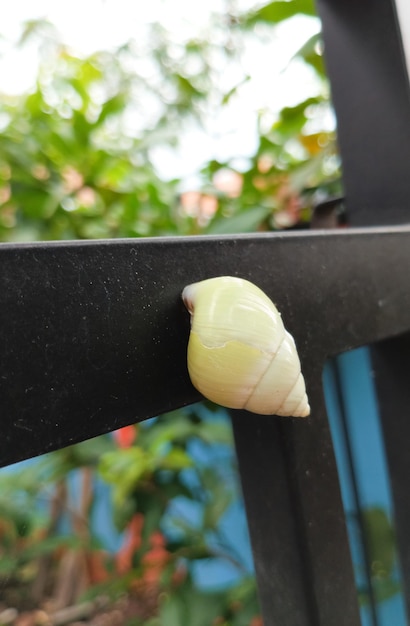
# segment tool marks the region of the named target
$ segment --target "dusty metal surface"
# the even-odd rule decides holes
[[[189,320],[179,296],[184,285],[208,276],[227,274],[243,276],[261,286],[278,305],[291,332],[295,335],[306,373],[311,397],[321,396],[321,368],[326,355],[405,331],[410,327],[408,277],[410,265],[410,229],[390,231],[278,234],[238,237],[43,244],[0,246],[0,406],[3,434],[0,445],[0,461],[3,465],[87,438],[197,400],[198,395],[189,382],[185,357]],[[399,265],[404,270],[392,281],[392,274]]]

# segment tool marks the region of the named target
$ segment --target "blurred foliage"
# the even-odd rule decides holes
[[[155,157],[158,150],[180,150],[181,139],[197,127],[207,132],[207,118],[229,106],[250,79],[240,64],[241,52],[251,39],[272,34],[277,25],[297,15],[315,16],[311,0],[277,0],[243,14],[233,11],[210,17],[209,30],[180,42],[157,23],[149,27],[148,45],[132,41],[113,51],[101,51],[81,59],[62,44],[52,25],[44,21],[27,22],[19,46],[35,40],[40,44],[41,61],[36,84],[28,93],[0,96],[0,238],[1,242],[261,231],[307,224],[314,202],[340,191],[339,165],[326,80],[319,33],[301,43],[293,61],[308,66],[317,78],[317,94],[277,111],[259,110],[256,117],[256,150],[245,159],[210,160],[197,174],[198,184],[187,190],[180,181],[159,175]],[[262,626],[254,584],[235,547],[221,535],[221,520],[237,496],[229,422],[222,411],[206,417],[198,406],[136,426],[123,429],[114,438],[107,436],[54,453],[13,472],[0,475],[0,623],[16,623],[7,611],[12,607],[32,612],[30,624],[69,623],[65,609],[75,607],[72,621],[77,623],[166,626]],[[101,481],[111,488],[113,521],[124,534],[122,546],[114,553],[107,550],[95,532],[92,520]],[[212,593],[197,587],[194,564],[203,560],[221,559],[236,568],[238,583]],[[210,459],[200,462],[194,452],[194,442],[228,451],[219,465]],[[241,75],[236,83],[224,79],[225,69],[233,65]],[[177,504],[182,500],[195,515],[186,520]],[[98,616],[110,612],[109,622],[98,621]]]
[[[62,44],[49,24],[30,22],[21,38],[21,46],[34,37],[43,37],[42,59],[35,88],[28,93],[11,96],[2,93],[0,104],[0,239],[4,241],[149,236],[153,235],[237,232],[275,228],[278,214],[289,226],[308,217],[313,197],[339,189],[338,161],[334,131],[325,128],[330,109],[319,34],[315,35],[301,46],[295,57],[315,69],[319,93],[273,116],[270,111],[260,111],[257,123],[258,147],[239,172],[233,158],[223,162],[211,161],[202,168],[199,187],[180,194],[179,181],[160,178],[155,167],[155,151],[164,147],[177,149],[181,137],[196,125],[205,127],[207,115],[228,106],[231,99],[237,96],[247,76],[226,90],[222,68],[236,62],[240,69],[239,55],[249,36],[255,37],[255,23],[274,25],[300,12],[313,16],[311,1],[293,1],[273,2],[246,15],[229,16],[218,29],[217,44],[205,36],[177,44],[159,24],[151,26],[149,55],[133,41],[113,52],[102,51],[85,58],[78,58]]]
[[[62,610],[81,599],[89,602],[98,598],[110,598],[110,607],[123,615],[120,623],[145,624],[154,624],[191,623],[206,626],[223,614],[231,624],[244,624],[258,612],[253,579],[233,545],[224,536],[218,523],[237,495],[232,453],[232,436],[229,422],[219,412],[200,418],[196,406],[139,425],[120,429],[114,438],[108,435],[49,454],[22,467],[18,472],[1,472],[0,480],[0,605],[30,611],[46,606],[57,622]],[[114,553],[107,551],[93,528],[92,509],[96,502],[96,480],[112,484],[114,522],[124,535],[121,547]],[[227,591],[203,592],[195,586],[190,566],[198,560],[227,560],[240,574],[239,583]],[[205,452],[216,445],[221,449],[223,462],[215,468],[215,454],[194,462],[192,447],[201,443]],[[202,610],[193,618],[200,605]]]
[[[395,532],[391,522],[385,510],[379,507],[370,507],[362,512],[362,517],[364,529],[366,545],[370,563],[370,572],[371,584],[374,596],[377,602],[382,602],[391,598],[402,591],[402,587],[398,571],[397,560],[397,548]],[[359,593],[362,603],[366,605],[369,601],[369,589],[359,589]]]

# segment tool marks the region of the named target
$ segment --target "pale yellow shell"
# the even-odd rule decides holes
[[[293,338],[285,329],[280,315],[273,303],[258,287],[246,280],[228,276],[205,280],[185,287],[182,294],[183,301],[191,315],[191,330],[188,346],[188,370],[192,383],[206,398],[228,408],[245,409],[255,413],[300,417],[308,416],[310,411],[299,359]]]

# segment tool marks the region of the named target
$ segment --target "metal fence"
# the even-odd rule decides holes
[[[337,118],[350,228],[337,231],[279,233],[246,236],[6,245],[0,246],[0,401],[2,425],[0,464],[4,465],[74,443],[198,400],[185,367],[189,320],[179,296],[185,285],[213,275],[238,275],[257,283],[275,301],[298,345],[312,409],[309,420],[269,418],[233,411],[232,419],[265,626],[353,626],[361,622],[332,440],[323,396],[322,371],[328,357],[362,345],[380,342],[371,352],[376,380],[408,611],[410,602],[410,501],[408,492],[410,421],[407,415],[410,399],[408,376],[410,360],[410,227],[401,225],[407,221],[410,153],[410,90],[394,0],[319,0],[318,5],[322,18],[327,60]]]

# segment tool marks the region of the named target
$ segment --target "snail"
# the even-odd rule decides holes
[[[263,291],[247,280],[229,276],[223,276],[209,279],[186,286],[182,293],[182,299],[191,316],[191,326],[187,354],[188,370],[192,384],[206,398],[227,408],[244,409],[259,414],[304,417],[311,414],[299,359],[293,337],[285,330],[280,314],[273,303]]]

